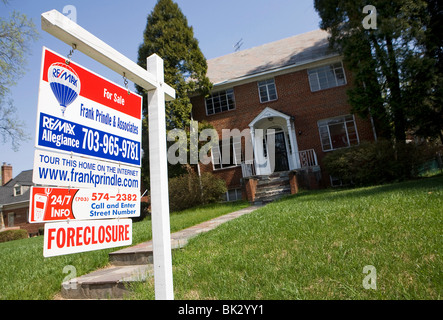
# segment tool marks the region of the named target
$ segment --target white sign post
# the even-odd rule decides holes
[[[145,70],[123,55],[57,11],[53,10],[42,14],[42,29],[56,37],[70,46],[75,45],[76,49],[120,74],[125,76],[145,89],[149,92],[149,118],[150,164],[150,172],[151,188],[151,198],[154,258],[155,297],[159,300],[173,299],[172,263],[169,221],[168,188],[165,119],[165,100],[171,100],[175,98],[175,89],[164,83],[163,62],[161,58],[155,55],[148,58],[148,70]]]
[[[172,262],[171,251],[169,214],[164,214],[169,212],[168,185],[167,172],[167,153],[166,138],[165,108],[160,106],[164,106],[165,102],[163,86],[164,76],[164,71],[163,60],[155,54],[147,58],[147,69],[155,75],[160,85],[157,89],[148,92],[149,143],[150,163],[151,203],[152,226],[153,242],[153,252],[155,283],[155,293],[160,295],[165,299],[173,299]]]

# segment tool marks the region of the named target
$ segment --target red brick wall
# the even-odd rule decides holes
[[[23,229],[27,230],[28,234],[33,234],[38,233],[39,229],[40,228],[44,228],[44,224],[42,223],[28,223],[28,206],[20,208],[4,210],[3,213],[5,227],[9,227],[9,223],[8,219],[9,213],[14,213],[14,227],[20,227],[18,228]]]
[[[350,114],[351,109],[346,92],[352,82],[350,73],[346,71],[347,85],[314,92],[311,92],[308,79],[307,69],[274,77],[277,90],[278,100],[265,103],[260,103],[257,81],[233,87],[237,109],[208,116],[206,116],[204,97],[196,97],[192,99],[194,119],[198,121],[206,120],[213,125],[221,137],[221,130],[227,128],[236,128],[240,130],[247,128],[249,123],[265,108],[269,107],[294,117],[295,130],[299,150],[314,149],[320,163],[325,154],[322,150],[317,121],[338,116]],[[240,185],[241,170],[239,167],[235,169],[226,169],[214,171],[216,175],[226,179],[229,188]],[[374,140],[371,125],[369,119],[362,119],[356,115],[355,120],[360,141],[367,140]],[[212,171],[212,164],[202,167],[202,171]],[[329,178],[325,172],[325,185],[329,185]]]

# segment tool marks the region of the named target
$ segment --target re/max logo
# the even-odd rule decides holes
[[[78,78],[76,78],[74,74],[71,73],[64,69],[58,68],[53,68],[53,75],[55,78],[59,78],[63,80],[65,80],[70,83],[77,87]]]
[[[50,130],[57,130],[60,132],[67,133],[65,134],[75,135],[74,129],[75,127],[76,126],[67,122],[63,122],[59,119],[56,119],[45,116],[43,116],[43,128],[46,128]]]

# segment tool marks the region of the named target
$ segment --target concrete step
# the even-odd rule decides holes
[[[144,265],[118,266],[112,266],[92,272],[92,273],[63,282],[61,290],[61,296],[65,299],[122,299],[124,296],[129,294],[129,289],[131,284],[137,282],[142,282],[153,275],[153,268],[152,264],[146,264]]]
[[[256,198],[253,203],[255,205],[265,205],[272,202],[277,200],[283,197],[284,196],[289,195],[289,193],[287,194],[276,194],[272,196],[271,196]]]

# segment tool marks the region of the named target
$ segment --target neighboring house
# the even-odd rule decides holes
[[[225,180],[228,187],[227,200],[236,200],[242,196],[254,200],[257,182],[271,174],[268,145],[269,134],[267,130],[274,129],[275,153],[275,172],[282,172],[291,178],[291,173],[297,177],[299,185],[303,179],[305,187],[316,188],[329,186],[336,182],[322,167],[322,160],[327,153],[334,150],[357,145],[364,140],[374,140],[375,134],[370,119],[363,119],[351,113],[351,109],[346,92],[350,86],[352,74],[346,69],[341,56],[329,49],[327,32],[320,30],[310,32],[260,46],[208,60],[208,76],[214,85],[211,95],[207,97],[200,96],[192,97],[192,116],[195,121],[206,121],[213,125],[222,141],[222,129],[237,129],[241,131],[248,128],[253,147],[253,159],[245,160],[245,145],[229,141],[231,154],[230,163],[220,163],[223,151],[221,147],[212,148],[213,163],[199,166],[202,172],[209,171]],[[258,129],[264,129],[264,135],[254,134]],[[252,179],[252,192],[247,185]]]
[[[12,176],[12,166],[3,163],[2,168],[2,185],[0,188],[0,229],[9,228],[19,228],[27,230],[29,235],[33,235],[38,233],[40,228],[44,228],[44,224],[32,224],[28,223],[29,205],[30,189],[33,185],[32,180],[32,174],[33,170],[29,170],[23,171],[13,179]]]

